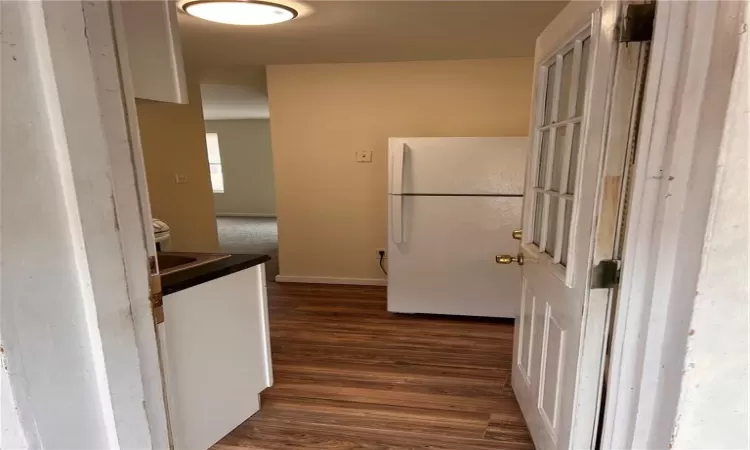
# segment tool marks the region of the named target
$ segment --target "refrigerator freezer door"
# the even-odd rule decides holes
[[[512,238],[512,231],[520,226],[522,197],[445,197],[389,196],[392,208],[394,199],[401,198],[401,229],[396,231],[391,224],[388,232],[400,231],[398,239],[389,239],[388,264],[388,311],[404,313],[422,313],[513,318],[520,304],[520,267],[516,265],[499,265],[495,263],[495,254],[514,254],[518,252],[518,242]]]
[[[499,194],[522,194],[525,169],[525,158],[528,151],[529,141],[528,137],[449,137],[445,138],[389,138],[389,194],[451,194],[476,195]]]

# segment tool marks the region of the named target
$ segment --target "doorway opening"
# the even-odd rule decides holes
[[[228,253],[267,254],[272,259],[266,263],[266,278],[272,282],[279,273],[278,252],[278,231],[276,210],[275,185],[268,100],[264,85],[201,84],[201,96],[206,134],[206,145],[213,195],[213,201],[220,251]]]
[[[205,166],[220,247],[228,253],[261,253],[278,255],[277,227],[271,209],[246,208],[245,198],[233,203],[233,193],[249,194],[255,190],[231,187],[234,170],[240,182],[260,181],[249,169],[263,166],[234,159],[235,146],[246,157],[248,144],[257,136],[233,136],[248,131],[247,121],[266,122],[268,167],[262,172],[273,175],[275,157],[283,191],[297,194],[278,199],[294,205],[294,226],[299,227],[294,269],[279,280],[294,283],[341,284],[385,284],[374,261],[383,263],[377,227],[378,199],[373,190],[383,188],[386,138],[397,136],[440,136],[446,126],[454,134],[517,136],[527,132],[526,114],[506,118],[511,87],[493,75],[516,73],[530,92],[539,75],[547,74],[537,101],[544,107],[532,132],[541,150],[531,165],[540,167],[526,197],[534,200],[535,213],[520,235],[525,246],[536,246],[538,262],[549,265],[564,285],[551,288],[576,288],[568,297],[580,303],[587,289],[581,268],[588,268],[590,239],[597,230],[575,234],[576,222],[587,222],[597,207],[599,152],[606,140],[610,75],[609,62],[616,44],[595,45],[602,22],[601,11],[573,10],[574,23],[558,22],[547,42],[537,41],[536,59],[505,58],[416,62],[391,61],[356,64],[271,64],[263,69],[269,80],[269,94],[258,102],[266,108],[266,117],[233,116],[225,110],[247,107],[246,89],[242,85],[208,84],[206,77],[199,77]],[[276,383],[263,396],[275,400],[268,418],[272,421],[282,417],[302,399],[314,398],[335,403],[338,409],[365,409],[374,398],[392,411],[405,406],[402,399],[387,398],[391,381],[423,369],[416,355],[400,361],[373,356],[381,366],[360,368],[382,372],[385,390],[370,382],[370,391],[341,397],[340,386],[361,389],[358,371],[333,372],[327,368],[352,351],[375,350],[368,345],[395,337],[404,345],[418,324],[383,311],[384,293],[381,288],[268,285],[273,307],[270,316]],[[513,353],[495,359],[495,371],[508,370],[507,364],[521,365],[529,397],[517,396],[538,447],[547,447],[573,439],[570,393],[583,389],[575,384],[577,353],[601,356],[600,348],[573,348],[570,344],[587,324],[563,322],[580,311],[571,301],[559,308],[551,304],[555,295],[532,297],[533,288],[547,287],[542,275],[523,284],[526,294]],[[521,379],[514,374],[492,382],[480,407],[471,402],[468,408],[508,425],[502,411],[521,417],[513,393]],[[476,110],[486,95],[473,96],[482,89],[508,99],[479,117],[457,117],[455,109]],[[594,427],[600,386],[588,386],[587,410],[581,420]],[[330,304],[332,299],[366,296],[368,292],[374,299],[363,301],[363,312],[349,304]],[[275,100],[274,159],[271,149],[267,96]],[[423,408],[442,411],[440,401],[457,401],[451,390],[446,399],[424,399]],[[435,91],[454,93],[448,109],[431,94]],[[484,422],[483,439],[505,430]],[[601,370],[595,358],[586,358],[588,374]],[[552,61],[537,65],[551,47],[558,47]],[[366,334],[356,324],[359,313],[368,317]],[[294,424],[319,425],[312,417],[297,417]],[[244,428],[263,427],[263,420],[250,420]],[[424,126],[423,119],[428,111],[436,125]],[[610,311],[596,311],[599,326]],[[424,365],[453,365],[436,358]],[[275,279],[279,265],[268,269],[268,278]],[[598,346],[607,338],[603,329],[594,342]],[[482,368],[475,367],[461,379],[478,375]],[[312,192],[318,194],[302,203],[296,199]],[[541,408],[541,421],[537,421],[532,408]],[[294,356],[294,348],[305,347],[305,354]],[[433,265],[420,267],[436,277]],[[431,194],[442,197],[454,193],[442,190]],[[569,41],[571,28],[583,29]],[[508,260],[523,264],[522,254]],[[419,388],[406,385],[404,395]],[[482,259],[493,270],[492,257]],[[540,440],[539,433],[548,433],[549,440]],[[626,126],[630,117],[618,117]],[[503,128],[495,127],[502,115]],[[579,277],[572,276],[577,262]],[[590,112],[594,98],[598,109]],[[392,269],[389,290],[395,279]],[[521,441],[531,443],[527,433]],[[493,260],[504,265],[502,256]],[[298,329],[303,322],[311,328]],[[518,101],[528,103],[527,95]]]

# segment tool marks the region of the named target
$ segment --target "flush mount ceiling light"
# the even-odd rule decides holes
[[[284,5],[261,1],[237,0],[197,0],[188,2],[182,5],[182,9],[188,14],[205,20],[227,24],[252,26],[276,24],[294,19],[298,14],[296,10]]]

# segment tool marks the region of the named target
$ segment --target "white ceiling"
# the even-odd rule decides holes
[[[204,118],[206,120],[251,119],[269,118],[268,100],[265,94],[251,86],[243,85],[201,84],[201,90]]]
[[[192,17],[180,11],[179,20],[186,62],[193,69],[236,73],[245,69],[256,70],[259,65],[285,64],[469,59],[532,56],[535,38],[565,5],[566,1],[539,1],[535,0],[513,1],[376,1],[357,0],[353,1],[308,1],[301,16],[289,22],[269,26],[247,27],[213,23]],[[277,0],[289,4],[290,0]]]
[[[430,60],[474,59],[533,56],[535,38],[565,5],[568,0],[477,1],[385,0],[313,1],[302,4],[293,0],[274,0],[295,7],[301,15],[290,22],[268,26],[246,27],[213,23],[189,16],[180,10],[179,19],[184,56],[190,72],[201,80],[205,120],[261,118],[268,118],[264,66],[278,64],[334,63]]]

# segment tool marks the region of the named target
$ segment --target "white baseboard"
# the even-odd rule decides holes
[[[352,285],[360,285],[383,286],[387,286],[387,280],[383,278],[344,278],[322,277],[289,276],[287,275],[278,275],[274,278],[276,282],[285,283],[304,283],[327,284]]]
[[[216,217],[246,217],[269,218],[274,218],[278,217],[274,214],[256,213],[215,213]]]

